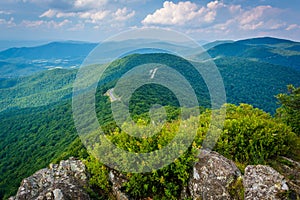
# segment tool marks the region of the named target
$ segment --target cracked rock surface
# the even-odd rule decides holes
[[[84,188],[87,184],[86,168],[82,161],[78,160],[74,158],[70,158],[69,160],[62,161],[58,164],[50,164],[49,168],[41,169],[31,176],[23,180],[19,188],[17,193],[15,197],[10,197],[9,200],[31,200],[35,199],[40,200],[61,200],[74,199],[88,200],[90,199]]]
[[[245,193],[245,200],[249,200],[270,199],[274,200],[279,199],[283,199],[277,195],[279,194],[277,193],[287,191],[290,189],[289,188],[286,181],[284,177],[271,167],[263,165],[250,165],[246,167],[245,172],[243,183],[244,183]]]
[[[206,150],[201,150],[200,158],[195,164],[193,168],[193,173],[190,179],[189,184],[189,190],[193,199],[208,199],[206,200],[228,199],[228,200],[232,199],[230,195],[228,190],[230,185],[234,182],[240,177],[241,177],[241,173],[234,163],[216,152],[210,151],[212,152],[204,151]]]

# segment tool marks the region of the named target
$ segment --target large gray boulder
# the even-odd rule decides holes
[[[195,164],[193,168],[193,173],[190,179],[188,186],[190,194],[193,199],[197,199],[216,200],[220,199],[224,200],[229,199],[227,200],[233,199],[229,191],[231,185],[241,178],[241,173],[234,163],[216,152],[211,151],[201,150],[201,154],[199,156],[199,160]]]
[[[62,161],[58,164],[50,164],[49,168],[47,168],[40,170],[33,175],[23,180],[17,192],[16,196],[10,198],[10,200],[65,200],[74,199],[86,200],[90,199],[88,195],[84,189],[87,185],[87,178],[85,165],[79,160],[74,159],[73,157],[68,160]]]
[[[289,188],[284,177],[271,167],[262,165],[250,165],[246,167],[243,182],[245,190],[245,200],[257,200],[266,199],[279,200],[283,198],[280,194],[281,193],[289,190]]]

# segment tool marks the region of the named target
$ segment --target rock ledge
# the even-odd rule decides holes
[[[19,188],[16,196],[8,198],[10,200],[31,200],[35,199],[40,200],[54,200],[75,199],[88,200],[90,199],[88,195],[84,189],[87,185],[86,167],[81,161],[74,158],[68,159],[70,160],[62,161],[58,164],[50,164],[49,168],[42,169],[37,172],[33,175],[23,180]]]

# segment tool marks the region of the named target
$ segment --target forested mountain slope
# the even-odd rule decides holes
[[[78,69],[54,69],[32,74],[36,68],[29,73],[22,71],[23,67],[13,68],[25,76],[12,78],[8,76],[0,78],[0,131],[0,197],[11,195],[15,192],[21,179],[44,167],[54,159],[69,155],[65,150],[73,143],[77,136],[72,117],[71,99],[72,95],[72,86]],[[232,42],[228,42],[212,47],[209,51],[222,76],[226,90],[227,102],[236,104],[247,103],[273,114],[278,106],[275,95],[286,91],[286,85],[291,84],[300,87],[299,54],[299,43],[284,40],[268,38]],[[107,132],[116,125],[112,122],[109,99],[105,94],[109,89],[113,88],[119,78],[126,72],[139,64],[155,62],[161,62],[170,66],[182,73],[195,89],[201,106],[209,107],[210,103],[208,91],[203,81],[186,60],[166,53],[148,53],[128,55],[112,63],[104,78],[99,83],[96,98],[97,102],[96,109],[100,122],[104,122]],[[148,111],[152,104],[158,103],[164,105],[169,105],[169,109],[172,114],[178,113],[175,107],[179,105],[171,91],[149,85],[136,90],[131,100],[130,110],[135,114],[143,114]],[[35,58],[37,52],[33,51],[25,56],[31,59]],[[15,60],[22,61],[12,56],[7,60]],[[81,147],[77,139],[75,146]],[[22,51],[13,53],[16,57]],[[50,59],[50,55],[45,54],[45,58]],[[69,56],[66,51],[62,56]],[[25,69],[32,66],[25,64]]]
[[[208,52],[213,58],[220,57],[238,57],[251,59],[276,65],[280,65],[290,67],[300,71],[300,43],[287,40],[278,39],[274,38],[257,38],[251,39],[238,41],[231,43],[227,43],[221,44],[209,49]]]

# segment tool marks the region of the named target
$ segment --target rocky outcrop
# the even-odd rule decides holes
[[[62,161],[58,164],[52,164],[47,168],[40,170],[33,175],[23,180],[17,192],[16,196],[10,198],[9,200],[48,200],[56,200],[77,199],[86,200],[90,199],[88,195],[83,188],[87,186],[87,181],[86,170],[85,166],[82,161],[71,158],[68,160]]]
[[[289,188],[286,181],[283,176],[276,171],[272,168],[268,166],[260,165],[251,165],[246,167],[245,172],[244,178],[243,183],[244,181],[245,195],[245,200],[253,200],[268,199],[279,200],[283,198],[279,194],[281,193],[289,190]]]
[[[241,173],[234,163],[221,155],[215,152],[209,152],[202,149],[199,160],[195,164],[193,168],[193,173],[191,178],[189,182],[189,189],[192,199],[205,199],[209,200],[228,199],[228,200],[232,199],[229,190],[230,186],[235,182],[241,177]]]
[[[114,197],[115,195],[116,200],[129,200],[129,198],[126,194],[121,191],[121,189],[124,183],[126,183],[128,181],[124,175],[120,173],[113,170],[112,169],[109,173],[109,179],[112,184],[112,190]]]
[[[291,169],[283,168],[287,173],[286,175],[296,174],[296,179],[292,182],[271,167],[260,165],[251,165],[246,167],[244,177],[234,163],[216,152],[202,150],[195,163],[187,187],[184,187],[180,195],[181,200],[189,198],[195,199],[216,200],[220,199],[225,200],[235,199],[236,200],[244,199],[248,200],[271,199],[297,199],[299,196],[298,189],[299,163],[289,160],[289,166],[293,166]],[[85,190],[88,186],[88,177],[85,166],[82,161],[71,158],[68,160],[62,161],[58,164],[52,164],[47,168],[40,170],[33,175],[23,180],[16,196],[9,199],[12,200],[31,200],[35,199],[42,200],[67,200],[76,199],[85,200],[90,198]],[[111,191],[110,196],[117,200],[131,200],[130,196],[123,191],[123,186],[129,179],[121,173],[114,170],[110,170],[108,176],[112,186],[109,190]],[[151,200],[151,197],[142,200]]]

